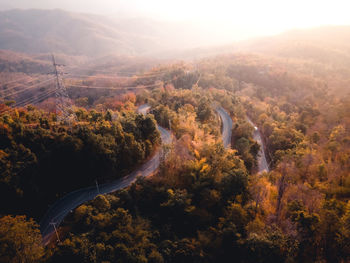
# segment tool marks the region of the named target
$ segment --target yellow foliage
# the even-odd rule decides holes
[[[24,216],[5,216],[0,219],[0,243],[2,244],[1,251],[1,257],[0,261],[3,262],[15,263],[20,262],[39,262],[44,254],[44,250],[42,246],[42,238],[38,226],[33,219],[28,219]]]
[[[206,158],[203,158],[199,161],[199,165],[201,165],[205,163],[206,162]]]
[[[200,154],[199,153],[195,148],[194,150],[194,154],[197,159],[199,159],[200,158]]]
[[[75,209],[74,216],[75,221],[77,222],[81,220],[83,216],[87,214],[88,208],[86,205],[83,205],[79,206],[79,207]]]
[[[172,189],[168,189],[167,192],[170,196],[173,196],[174,195],[174,191]]]
[[[263,221],[257,216],[254,220],[249,222],[246,227],[247,232],[250,233],[255,233],[260,234],[258,233],[263,233],[265,229],[265,225]]]
[[[9,155],[2,150],[0,150],[0,158],[4,158],[8,156]]]
[[[202,173],[208,170],[209,170],[209,165],[208,164],[204,164],[200,171]]]

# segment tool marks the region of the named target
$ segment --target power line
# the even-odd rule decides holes
[[[7,92],[13,90],[17,88],[19,88],[22,86],[12,86],[12,87],[5,89],[0,90],[3,92]],[[28,84],[32,82],[40,79],[39,77],[37,78],[33,78],[35,79],[31,78],[33,79],[26,81],[28,82],[23,83],[19,83],[16,85],[21,85]]]
[[[56,87],[54,90],[50,90],[45,92],[45,93],[38,96],[37,97],[33,96],[32,97],[19,102],[15,103],[13,107],[24,107],[30,104],[36,103],[48,97],[52,94],[60,90]],[[88,86],[72,85],[68,87],[70,88],[78,88],[97,89],[103,89],[116,90],[135,89],[141,89],[160,86],[163,84],[161,83],[157,84],[155,84],[142,86],[122,87],[118,88],[112,87],[98,87]],[[14,110],[14,108],[0,112],[1,114]]]
[[[39,97],[37,97],[34,95],[29,98],[23,100],[15,103],[15,104],[12,105],[13,108],[7,109],[9,110],[4,110],[0,112],[2,114],[6,112],[9,112],[13,110],[17,107],[24,107],[34,102],[35,102],[35,100]],[[40,97],[44,95],[46,95],[46,93],[50,93],[51,95],[51,92],[49,91],[45,91],[47,92],[38,96]]]
[[[70,75],[70,74],[65,77],[70,78],[87,78],[85,79],[92,78],[93,80],[104,79],[117,79],[115,80],[122,79],[130,79],[132,80],[139,79],[154,78],[162,75],[158,74],[141,76],[133,75],[135,76],[101,76],[97,75],[93,76],[89,75]]]
[[[23,80],[31,76],[25,75],[27,76],[17,79],[4,83],[0,83],[2,86],[7,85],[12,83],[17,82],[21,80]]]
[[[40,83],[35,84],[28,87],[24,89],[8,94],[1,98],[3,98],[3,99],[7,97],[13,96],[28,90],[38,88],[42,86],[43,84],[48,82],[54,79],[55,78],[50,78],[50,79],[43,81]]]
[[[80,68],[79,69],[80,70],[75,72],[98,72],[108,74],[123,74],[123,75],[127,74],[131,75],[129,74],[137,74],[137,72],[125,71],[122,72],[122,71],[105,70],[91,69],[80,69],[82,68],[76,67],[72,67],[68,70],[72,70],[76,69]]]
[[[40,94],[39,96],[35,97],[34,96],[31,98],[21,102],[17,104],[16,103],[16,108],[17,106],[21,106],[23,107],[22,105],[24,104],[25,106],[33,103],[36,103],[37,99],[39,102],[41,99],[46,97],[52,94],[57,91],[56,87],[54,90],[50,90],[45,92],[44,94]]]
[[[45,80],[39,83],[37,83],[23,89],[13,92],[2,97],[4,99],[11,96],[16,95],[29,90],[39,88],[51,80],[56,79],[56,88],[53,90],[47,90],[43,93],[39,95],[31,97],[15,103],[11,109],[0,112],[1,113],[12,111],[16,107],[24,107],[30,104],[39,102],[55,93],[56,95],[57,108],[63,113],[63,119],[67,118],[69,114],[67,110],[69,106],[65,98],[69,98],[68,96],[66,87],[64,85],[63,81],[60,77],[60,74],[57,67],[61,65],[56,64],[54,56],[52,54],[52,59],[54,70],[55,77]],[[79,85],[70,85],[69,88],[103,89],[116,90],[141,89],[153,87],[157,87],[162,85],[162,82],[157,84],[132,86],[122,87],[95,86]],[[110,79],[123,78],[139,79],[155,77],[159,76],[168,71],[160,71],[158,72],[152,72],[146,73],[142,75],[133,75],[132,77],[118,76],[95,76],[79,74],[70,74],[70,76],[83,77],[89,77]],[[26,77],[11,81],[6,83],[7,84],[11,83],[28,78],[27,75]],[[6,90],[6,92],[20,87],[16,86]],[[40,78],[31,79],[26,83],[29,83],[39,79]],[[89,69],[95,71],[102,71],[100,70]],[[124,72],[113,72],[116,73],[126,73]],[[134,74],[136,72],[131,72]]]
[[[141,75],[135,75],[131,77],[119,76],[99,76],[83,75],[73,74],[69,76],[80,77],[93,77],[97,79],[104,79],[123,78],[140,79],[156,77],[157,76],[163,74],[163,72],[167,72],[165,71],[161,72],[153,73],[148,73]],[[34,88],[38,85],[39,86],[49,81],[50,80],[55,78],[54,76],[53,78],[52,78],[41,83],[37,83],[26,88],[9,94],[3,95],[2,98],[5,98],[11,96],[16,95],[24,91]],[[13,90],[20,87],[17,86],[15,87],[11,87],[10,89],[2,90],[7,92]],[[40,78],[36,78],[28,81],[27,83],[29,83],[39,79]],[[24,78],[20,78],[23,79],[28,78],[26,77]],[[11,82],[14,82],[18,80],[15,80]],[[54,72],[55,74],[57,73],[55,72]],[[57,75],[56,77],[57,80]]]
[[[158,84],[146,85],[133,86],[125,87],[117,87],[99,86],[94,86],[76,85],[68,85],[68,88],[79,88],[96,89],[105,89],[116,90],[133,89],[142,89],[146,88],[153,87],[161,86],[163,84],[161,83]]]
[[[149,74],[138,75],[126,76],[117,76],[119,75],[113,76],[104,76],[80,74],[69,74],[66,76],[71,77],[78,77],[97,78],[95,79],[104,78],[109,79],[114,78],[112,79],[124,78],[128,78],[133,79],[138,78],[136,79],[150,78],[160,76],[164,74],[165,73],[151,73]]]
[[[137,74],[141,71],[124,71],[104,70],[89,68],[85,68],[78,66],[69,66],[67,67],[71,70],[78,69],[82,71],[87,71],[100,72],[104,72],[118,74],[127,74],[125,73],[133,74]],[[157,72],[168,72],[168,70],[161,70]],[[150,73],[144,73],[145,75],[148,74],[153,74],[153,72],[148,72]]]
[[[16,109],[16,107],[24,107],[31,104],[39,102],[53,94],[58,90],[56,89],[47,91],[43,94],[41,94],[38,96],[37,97],[33,96],[29,98],[19,102],[13,105],[13,108],[9,108],[11,109],[1,111],[0,114],[1,114],[5,113],[10,112]]]
[[[15,103],[13,107],[24,107],[31,104],[36,103],[48,97],[52,94],[60,90],[56,87],[55,89],[47,91],[45,93],[38,96],[37,97],[33,96],[32,97],[19,102]],[[99,87],[87,86],[73,85],[67,86],[70,88],[77,88],[98,89],[104,89],[115,90],[136,89],[141,89],[153,87],[157,87],[162,85],[162,83],[158,83],[160,84],[155,84],[142,86],[122,87],[118,88],[112,87]],[[0,112],[0,114],[14,110],[16,108],[11,108],[11,109]]]

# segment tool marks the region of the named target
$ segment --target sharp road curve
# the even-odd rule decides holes
[[[231,117],[229,115],[225,110],[225,109],[220,106],[216,108],[216,111],[219,115],[222,121],[222,137],[223,143],[225,148],[231,148],[232,127],[232,125],[233,125]]]
[[[93,199],[100,194],[107,194],[124,188],[130,185],[140,176],[146,177],[152,174],[159,168],[161,152],[159,149],[153,157],[139,168],[130,174],[113,182],[100,185],[99,188],[95,186],[79,189],[68,194],[54,203],[43,217],[40,223],[40,228],[43,238],[43,243],[46,245],[54,232],[54,225],[57,226],[64,220],[68,213],[80,205]],[[222,139],[225,148],[231,148],[232,126],[233,125],[232,120],[228,113],[221,107],[217,107],[216,111],[219,115],[222,121]],[[259,154],[259,172],[269,171],[268,165],[265,156],[263,142],[260,133],[256,128],[253,135],[255,140],[260,144],[261,148]],[[172,137],[169,131],[157,125],[161,135],[162,144],[170,144],[172,140]],[[145,104],[138,107],[138,112],[146,115],[150,108],[149,104]],[[249,119],[247,120],[255,127],[256,127]]]
[[[46,244],[49,240],[54,232],[54,223],[57,227],[61,223],[68,213],[80,205],[93,199],[100,194],[106,194],[125,188],[131,184],[140,176],[147,177],[157,170],[159,166],[161,153],[159,149],[154,156],[139,168],[130,174],[122,178],[116,180],[110,183],[107,183],[99,186],[99,189],[95,186],[80,189],[70,193],[65,196],[54,203],[43,217],[40,223],[40,228],[43,238],[43,243]],[[170,132],[159,126],[157,126],[161,134],[162,145],[171,143],[172,139]],[[149,105],[142,105],[138,110],[139,113],[146,114],[150,107]]]
[[[225,109],[220,106],[216,108],[216,111],[219,115],[222,121],[222,137],[223,143],[225,148],[230,148],[231,146],[232,128],[233,123],[231,118]],[[263,171],[269,172],[269,168],[266,157],[265,152],[264,144],[259,130],[249,118],[247,118],[248,122],[254,127],[253,139],[258,142],[260,146],[260,150],[258,154],[258,173],[260,173],[265,172]]]
[[[258,173],[267,172],[269,172],[269,168],[266,157],[265,152],[264,144],[260,132],[253,122],[247,117],[248,122],[254,127],[253,139],[258,142],[259,146],[260,144],[260,149],[258,155]]]

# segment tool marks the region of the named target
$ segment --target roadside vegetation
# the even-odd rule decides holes
[[[170,72],[159,79],[163,87],[138,92],[121,105],[112,99],[101,100],[99,110],[77,110],[79,121],[73,129],[60,129],[67,136],[75,137],[84,126],[94,138],[99,135],[105,145],[111,145],[104,140],[116,138],[123,133],[129,153],[119,149],[117,158],[131,158],[118,164],[129,165],[124,167],[105,164],[107,155],[87,160],[98,170],[104,169],[105,180],[121,169],[127,170],[150,154],[159,141],[159,136],[155,129],[155,121],[175,134],[173,144],[167,147],[158,172],[150,178],[143,178],[127,188],[108,195],[101,195],[75,209],[65,220],[59,230],[61,242],[49,244],[41,258],[44,262],[204,262],[319,262],[348,262],[350,253],[350,134],[350,96],[341,92],[339,84],[327,88],[328,79],[321,74],[309,75],[310,64],[297,66],[297,62],[252,55],[220,57],[202,60],[196,67],[184,64],[155,69]],[[2,160],[7,160],[12,150],[24,148],[23,152],[37,153],[20,139],[15,115],[3,116],[1,135],[9,141],[8,152],[3,151]],[[221,123],[215,112],[215,105],[222,105],[233,119],[232,149],[224,149],[221,140]],[[252,138],[253,127],[245,120],[248,115],[262,134],[271,171],[267,173],[256,174],[259,145]],[[149,103],[152,108],[147,117],[133,114],[134,104]],[[45,127],[44,118],[35,130],[59,133],[58,127]],[[94,179],[95,171],[88,168],[85,183]],[[90,148],[89,154],[101,153],[100,148]],[[82,145],[89,141],[78,137]],[[24,131],[34,127],[24,125]],[[127,141],[128,136],[135,139]]]
[[[134,113],[134,109],[117,111],[99,111],[95,109],[73,108],[76,118],[68,124],[56,122],[56,114],[30,107],[18,109],[0,116],[0,189],[1,200],[11,200],[11,202],[1,202],[1,214],[15,214],[24,213],[39,220],[48,208],[48,206],[67,193],[83,187],[94,185],[96,180],[101,183],[117,179],[127,174],[151,155],[160,142],[160,138],[155,121],[152,116],[145,116]]]

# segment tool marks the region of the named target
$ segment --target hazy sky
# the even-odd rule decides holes
[[[322,25],[342,25],[346,24],[350,25],[350,0],[334,0],[330,1],[320,0],[233,0],[225,0],[0,0],[0,9],[15,8],[59,8],[74,11],[112,15],[129,13],[135,16],[151,16],[155,18],[170,20],[194,20],[198,22],[218,24],[245,30],[250,30],[262,34],[276,33],[291,28],[312,27]]]

